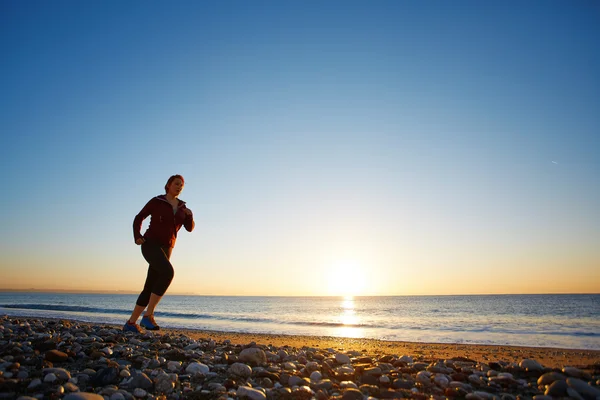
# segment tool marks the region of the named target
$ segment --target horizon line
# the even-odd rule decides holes
[[[349,297],[353,298],[368,297],[415,297],[438,296],[499,296],[522,295],[600,295],[600,292],[565,292],[543,293],[467,293],[445,294],[392,294],[370,295],[271,295],[266,294],[250,295],[205,294],[194,292],[174,292],[168,294],[174,296],[227,297],[325,297],[342,298]],[[0,288],[0,292],[13,293],[53,293],[76,294],[130,294],[135,295],[140,293],[138,291],[124,290],[89,290],[67,289],[40,289],[36,288],[18,289]]]

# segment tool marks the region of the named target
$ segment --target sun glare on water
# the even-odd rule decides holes
[[[334,263],[327,274],[328,294],[334,296],[344,296],[349,297],[361,295],[365,289],[365,280],[366,276],[364,268],[357,262],[352,260],[346,260]]]

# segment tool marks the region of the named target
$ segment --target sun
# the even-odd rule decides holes
[[[353,260],[343,260],[334,263],[327,272],[327,278],[328,294],[334,296],[357,296],[362,294],[365,289],[365,281],[366,277],[365,270],[359,263]]]

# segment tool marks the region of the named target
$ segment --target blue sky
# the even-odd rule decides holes
[[[171,290],[204,294],[396,294],[600,292],[600,73],[600,6],[595,2],[362,1],[302,2],[83,2],[1,1],[0,6],[0,115],[2,176],[9,192],[0,202],[3,286],[139,291],[147,269],[131,234],[132,218],[153,195],[160,194],[167,177],[178,172],[187,179],[182,197],[194,212],[198,229],[190,235],[182,231],[172,259],[177,273]]]

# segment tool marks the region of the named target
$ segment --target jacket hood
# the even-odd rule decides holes
[[[165,194],[161,195],[157,195],[155,198],[163,201],[168,202],[168,201]],[[179,204],[178,202],[178,207],[182,207],[181,206],[186,204],[186,202],[178,198]]]

